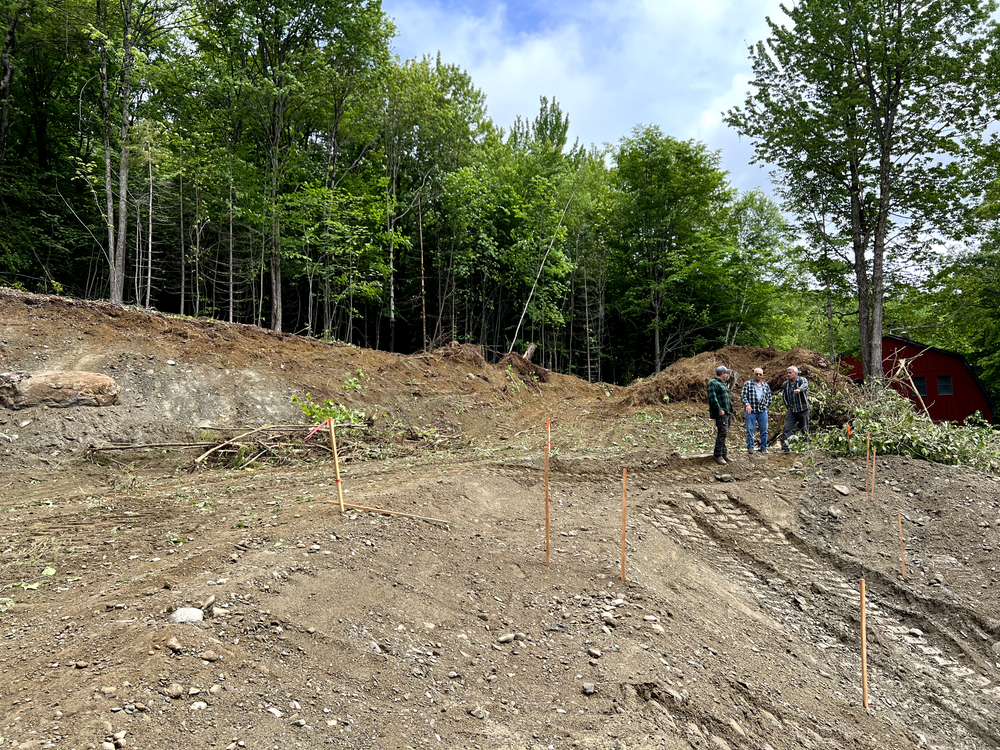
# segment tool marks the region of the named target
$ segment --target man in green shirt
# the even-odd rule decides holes
[[[709,381],[707,389],[710,417],[715,420],[717,431],[717,437],[714,450],[714,457],[716,462],[721,465],[728,464],[726,441],[732,418],[732,406],[730,393],[727,383],[731,371],[725,365],[721,365],[716,368],[716,377]]]

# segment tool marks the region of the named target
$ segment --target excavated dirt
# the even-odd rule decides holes
[[[0,369],[74,369],[110,374],[124,387],[114,407],[0,411],[0,671],[0,748],[635,748],[698,749],[997,748],[1000,693],[999,484],[994,476],[893,457],[878,460],[874,500],[865,490],[865,459],[832,459],[817,453],[747,457],[734,429],[731,466],[719,467],[703,454],[713,439],[701,404],[621,405],[622,390],[549,373],[547,382],[490,366],[466,346],[408,358],[222,324],[58,299],[0,292]],[[182,447],[251,426],[304,421],[291,396],[361,408],[372,421],[369,451],[341,466],[346,503],[410,514],[393,516],[337,507],[336,472],[329,458],[290,450],[280,461],[241,468],[192,468],[200,451]],[[865,579],[869,708],[862,707],[859,585]],[[199,607],[203,622],[171,625],[168,618],[180,607]],[[621,563],[623,471],[628,489],[624,582]],[[551,543],[546,553],[545,476],[549,477]],[[161,446],[92,453],[108,443]],[[547,471],[543,455],[549,418],[553,453]],[[899,525],[906,547],[906,578],[900,568]]]
[[[777,393],[784,381],[787,368],[793,365],[812,383],[821,384],[832,390],[848,386],[849,381],[829,359],[815,351],[799,348],[784,353],[772,347],[760,348],[741,346],[728,346],[718,351],[702,353],[694,357],[678,361],[660,372],[629,387],[624,394],[623,404],[630,407],[640,407],[672,401],[692,401],[707,402],[707,384],[720,364],[734,370],[731,386],[735,400],[739,404],[739,388],[745,380],[751,379],[754,368],[761,367],[772,390]]]

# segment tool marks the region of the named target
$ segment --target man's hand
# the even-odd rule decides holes
[[[744,406],[747,414],[753,413],[751,411],[751,408],[749,404],[748,404]]]

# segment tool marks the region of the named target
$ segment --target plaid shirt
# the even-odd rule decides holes
[[[714,418],[718,417],[721,411],[725,411],[728,414],[732,414],[732,407],[730,393],[726,383],[716,376],[708,383],[707,392],[710,416]]]
[[[784,400],[787,408],[793,412],[799,412],[808,411],[810,407],[808,399],[808,389],[809,385],[806,378],[799,376],[793,381],[787,380],[783,383],[782,390]],[[794,389],[799,389],[800,393],[793,393]]]
[[[744,404],[750,406],[753,413],[761,413],[767,411],[772,402],[772,394],[769,385],[766,381],[761,380],[762,393],[762,397],[758,398],[755,380],[747,380],[741,390],[741,398]]]

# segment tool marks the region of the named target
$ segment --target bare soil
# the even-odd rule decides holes
[[[1000,634],[998,572],[1000,483],[993,476],[894,457],[878,458],[874,496],[865,490],[865,458],[833,459],[814,451],[747,457],[741,432],[733,429],[730,466],[718,467],[705,452],[713,439],[703,403],[624,400],[632,390],[484,362],[473,346],[403,357],[220,323],[4,291],[0,295],[0,370],[82,369],[113,376],[124,393],[115,407],[0,411],[0,748],[564,748],[951,748],[1000,748]],[[331,455],[296,441],[250,465],[196,463],[202,447],[255,426],[301,424],[303,413],[290,399],[307,395],[365,411],[368,430],[348,436],[342,483],[347,504],[408,513],[407,517],[339,509]],[[860,580],[865,579],[869,707],[862,707]],[[179,607],[200,607],[206,619],[193,625],[168,623]],[[621,561],[623,474],[627,470],[628,502],[624,582]],[[550,549],[546,553],[545,476],[549,477]],[[549,419],[552,451],[548,471],[543,457]],[[900,567],[899,526],[906,546],[906,578]],[[93,452],[110,444],[150,447]]]

